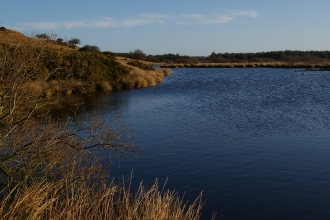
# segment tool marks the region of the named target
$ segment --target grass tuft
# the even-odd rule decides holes
[[[135,194],[132,193],[129,185],[112,183],[99,185],[97,189],[86,184],[74,182],[73,184],[62,180],[50,183],[43,180],[25,189],[13,199],[10,194],[1,202],[0,212],[0,216],[2,220],[21,219],[56,219],[60,220],[75,219],[151,219],[196,220],[201,217],[201,209],[204,203],[202,201],[202,194],[200,194],[192,204],[184,203],[183,198],[179,197],[176,191],[160,189],[157,180],[150,189],[143,186],[142,181]]]
[[[151,70],[143,70],[139,68],[135,67],[131,67],[131,72],[122,79],[122,82],[123,88],[127,89],[136,88],[145,88],[150,86],[154,86],[162,82],[165,76],[171,75],[172,71],[168,68],[162,68]]]

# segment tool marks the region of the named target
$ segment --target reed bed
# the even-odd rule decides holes
[[[127,76],[122,79],[122,87],[125,89],[140,88],[144,88],[157,85],[163,81],[164,77],[169,75],[172,74],[172,70],[169,68],[154,68],[152,67],[154,63],[139,60],[139,61],[134,60],[127,58],[117,57],[116,60],[123,65],[127,66],[130,70],[130,72]],[[150,69],[144,68],[146,69],[142,69],[136,66],[130,65],[135,62],[140,63],[146,66],[150,66],[151,68]]]
[[[155,86],[163,81],[164,77],[169,75],[173,72],[168,68],[162,68],[151,70],[143,70],[139,68],[135,67],[129,67],[131,68],[131,72],[125,77],[122,79],[123,88],[129,89],[134,88],[143,88],[151,86]]]
[[[196,220],[200,218],[203,204],[200,194],[195,201],[190,204],[183,202],[183,198],[179,197],[176,191],[160,189],[157,180],[150,189],[144,187],[142,183],[136,192],[133,194],[129,185],[121,184],[114,184],[113,180],[110,184],[104,184],[96,188],[84,183],[69,183],[64,180],[50,183],[43,180],[30,186],[17,195],[13,199],[10,194],[2,200],[0,210],[0,218],[4,220],[21,219],[35,220],[44,219],[64,220],[77,219],[110,219],[122,219],[124,220],[129,219],[133,220],[144,219]],[[215,214],[212,218],[214,220]]]

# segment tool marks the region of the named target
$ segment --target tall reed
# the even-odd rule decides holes
[[[179,197],[176,191],[160,189],[157,180],[149,190],[141,183],[137,191],[133,194],[129,185],[121,184],[115,184],[113,181],[108,184],[104,183],[97,186],[91,186],[84,182],[80,183],[76,182],[72,183],[68,183],[64,179],[54,182],[47,182],[45,179],[32,185],[21,192],[13,198],[9,195],[2,200],[0,210],[0,218],[4,220],[21,219],[54,219],[58,220],[89,219],[110,219],[133,219],[153,219],[196,220],[201,217],[201,209],[203,205],[201,193],[192,204],[184,203],[183,199]],[[215,215],[211,218],[215,220]]]

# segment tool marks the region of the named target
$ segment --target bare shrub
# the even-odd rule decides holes
[[[48,172],[53,168],[52,162],[57,165],[62,164],[58,159],[54,159],[56,155],[60,155],[59,149],[71,158],[77,155],[81,155],[86,150],[99,148],[108,149],[114,153],[118,153],[122,151],[132,151],[134,147],[133,143],[122,142],[122,138],[130,142],[130,138],[126,133],[125,129],[114,128],[112,124],[105,124],[94,116],[93,119],[89,117],[73,121],[68,121],[64,124],[55,121],[50,118],[48,112],[54,107],[58,107],[60,101],[68,102],[66,98],[53,92],[61,87],[66,88],[68,81],[55,77],[58,67],[51,61],[57,58],[57,51],[50,51],[43,47],[36,48],[26,44],[16,46],[4,45],[0,47],[0,165],[0,185],[2,190],[9,191],[18,184],[25,187],[31,182]],[[49,65],[54,65],[54,69],[50,70],[44,70],[44,64]],[[78,103],[70,103],[74,106]],[[67,158],[63,156],[60,158]]]

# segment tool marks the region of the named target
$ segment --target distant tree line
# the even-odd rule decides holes
[[[137,50],[131,51],[128,53],[114,53],[114,55],[128,58],[142,60],[152,62],[164,62],[171,63],[180,62],[184,62],[192,59],[193,58],[185,55],[173,54],[154,55],[146,55],[142,50],[138,49]]]
[[[216,53],[212,52],[210,56],[208,56],[206,60],[217,63],[238,62],[265,62],[280,61],[292,63],[297,62],[306,62],[326,60],[330,59],[330,51],[310,51],[287,50],[283,51],[272,51],[268,52],[246,53]]]
[[[330,58],[330,51],[300,51],[296,50],[274,51],[267,52],[247,53],[217,53],[213,52],[208,56],[191,56],[176,54],[150,55],[147,55],[141,50],[137,50],[127,53],[114,53],[114,55],[135,59],[143,60],[153,62],[180,63],[230,63],[253,62],[273,62],[278,61],[290,63],[303,62],[311,62],[328,61]]]

